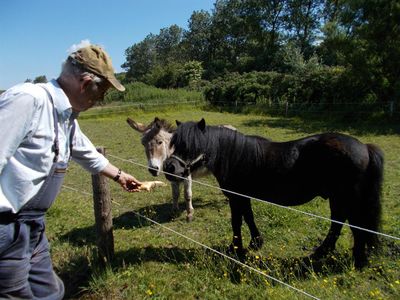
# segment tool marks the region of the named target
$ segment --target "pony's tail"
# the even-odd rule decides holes
[[[384,156],[382,150],[374,144],[367,144],[369,155],[369,163],[364,183],[365,185],[363,198],[365,202],[363,206],[364,211],[362,215],[365,216],[364,225],[368,224],[367,228],[371,230],[379,232],[381,223],[381,194],[383,177],[384,163]],[[373,249],[378,250],[380,245],[380,241],[378,235],[373,233],[368,233],[366,236],[366,240],[367,248],[371,250]]]

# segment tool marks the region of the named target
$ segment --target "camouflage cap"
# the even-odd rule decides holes
[[[125,87],[117,80],[115,76],[115,72],[112,65],[111,59],[107,53],[100,47],[96,45],[89,45],[91,46],[84,47],[71,54],[69,58],[77,62],[82,65],[82,67],[95,74],[105,78],[110,84],[120,91],[125,91]]]

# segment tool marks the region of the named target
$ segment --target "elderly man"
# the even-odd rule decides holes
[[[53,271],[48,242],[45,233],[45,212],[52,204],[60,190],[69,160],[72,159],[92,174],[100,173],[116,181],[127,191],[134,192],[139,190],[141,182],[110,163],[104,156],[97,152],[90,140],[83,134],[76,119],[79,112],[87,110],[97,102],[102,100],[107,90],[112,87],[122,91],[126,90],[115,77],[110,58],[102,48],[91,44],[70,54],[64,64],[59,78],[46,84],[36,84],[26,83],[14,86],[0,96],[0,255],[0,298],[25,299],[62,299],[64,292],[63,283]]]

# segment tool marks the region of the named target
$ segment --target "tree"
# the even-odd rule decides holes
[[[357,91],[356,99],[364,98],[370,101],[392,101],[399,98],[400,94],[400,32],[399,28],[400,6],[397,1],[388,1],[370,0],[366,1],[356,0],[344,0],[340,1],[330,1],[330,6],[334,12],[331,16],[330,21],[324,26],[325,38],[320,48],[323,60],[331,64],[336,64],[346,66],[348,70],[348,76],[353,85],[353,90]]]
[[[157,54],[156,53],[156,35],[150,34],[141,42],[133,45],[125,50],[126,61],[121,67],[128,70],[126,76],[127,80],[139,80],[151,70],[155,66]]]
[[[47,79],[45,75],[40,75],[42,76],[37,76],[33,81],[33,83],[47,83]]]
[[[211,58],[211,26],[212,22],[211,15],[207,12],[202,10],[193,12],[189,20],[188,29],[184,32],[183,37],[183,45],[186,52],[189,60],[194,60],[203,62],[207,64]]]
[[[157,56],[157,60],[159,64],[167,64],[172,61],[182,61],[182,53],[180,53],[179,49],[183,36],[183,29],[176,25],[169,26],[171,27],[161,29],[159,34],[155,38],[155,47]]]
[[[285,17],[285,30],[287,33],[287,37],[289,41],[294,42],[307,57],[312,55],[314,51],[314,47],[318,34],[322,20],[324,8],[324,0],[286,0]]]

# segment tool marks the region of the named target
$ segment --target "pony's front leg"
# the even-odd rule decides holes
[[[192,205],[192,178],[190,174],[187,179],[187,180],[184,181],[184,195],[186,203],[186,211],[187,215],[186,218],[187,222],[191,222],[193,218],[194,210],[193,206]]]
[[[238,255],[240,257],[244,256],[245,252],[243,246],[241,231],[242,221],[242,206],[239,199],[235,198],[233,198],[229,200],[229,201],[231,212],[231,224],[233,232],[233,238],[232,243],[229,248],[229,251],[234,253]]]
[[[249,228],[251,236],[251,240],[249,245],[249,249],[256,250],[262,249],[261,248],[263,244],[263,240],[257,227],[254,220],[254,215],[252,210],[250,198],[244,198],[239,200],[243,202],[243,213],[244,219]]]
[[[172,199],[173,205],[172,209],[173,215],[177,215],[179,212],[179,206],[178,201],[180,193],[180,183],[178,182],[173,182],[175,181],[171,182],[172,194]]]

